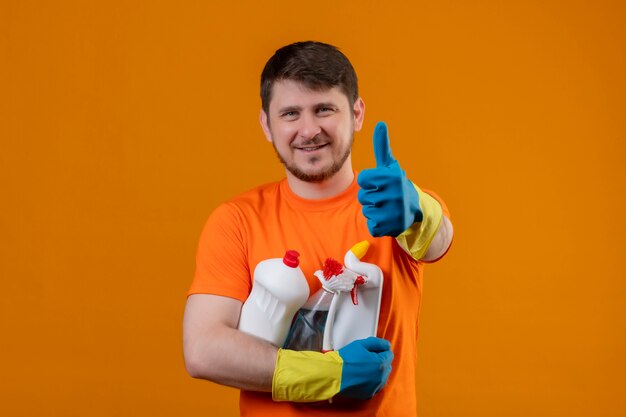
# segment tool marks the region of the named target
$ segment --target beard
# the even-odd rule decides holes
[[[354,139],[353,135],[345,150],[337,157],[333,156],[332,164],[326,168],[314,173],[308,173],[306,172],[294,163],[286,160],[280,153],[272,141],[272,144],[280,162],[281,162],[290,173],[300,180],[305,182],[318,183],[325,181],[335,175],[343,166],[345,162],[351,154],[351,150]],[[319,135],[308,141],[299,144],[299,146],[306,146],[315,145],[321,142]],[[308,160],[313,163],[318,157],[313,156]]]

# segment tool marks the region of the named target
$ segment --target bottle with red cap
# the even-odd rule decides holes
[[[268,341],[278,347],[282,347],[289,331],[294,315],[307,300],[309,296],[309,287],[306,279],[302,271],[299,267],[299,253],[294,250],[288,250],[283,258],[275,258],[262,261],[255,268],[253,276],[253,285],[249,296],[242,308],[238,329]]]

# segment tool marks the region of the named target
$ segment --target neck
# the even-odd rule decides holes
[[[289,186],[293,193],[302,198],[315,200],[329,198],[337,195],[346,190],[352,183],[354,179],[354,172],[353,172],[350,158],[348,158],[340,170],[330,178],[318,183],[308,182],[300,180],[288,171],[286,173]]]

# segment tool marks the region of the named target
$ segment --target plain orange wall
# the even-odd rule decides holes
[[[438,192],[448,202],[456,229],[455,246],[444,261],[427,269],[420,333],[417,389],[420,416],[626,416],[626,334],[624,253],[625,215],[626,12],[622,1],[491,1],[457,2],[343,1],[320,3],[267,2],[7,1],[0,1],[0,299],[1,351],[0,414],[7,416],[237,416],[237,391],[187,377],[182,360],[181,323],[185,294],[192,277],[196,243],[205,218],[218,203],[257,184],[281,178],[283,172],[258,125],[258,76],[266,59],[281,45],[298,40],[315,39],[339,45],[355,64],[367,110],[363,132],[358,134],[353,154],[357,170],[374,165],[370,136],[376,120],[387,120],[394,152],[415,182]]]

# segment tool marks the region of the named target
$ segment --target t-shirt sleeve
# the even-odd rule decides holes
[[[195,294],[212,294],[234,298],[244,302],[248,297],[251,287],[250,273],[247,260],[246,242],[241,213],[233,203],[224,203],[216,208],[209,217],[200,236],[196,257],[196,267],[194,277],[188,295]]]

